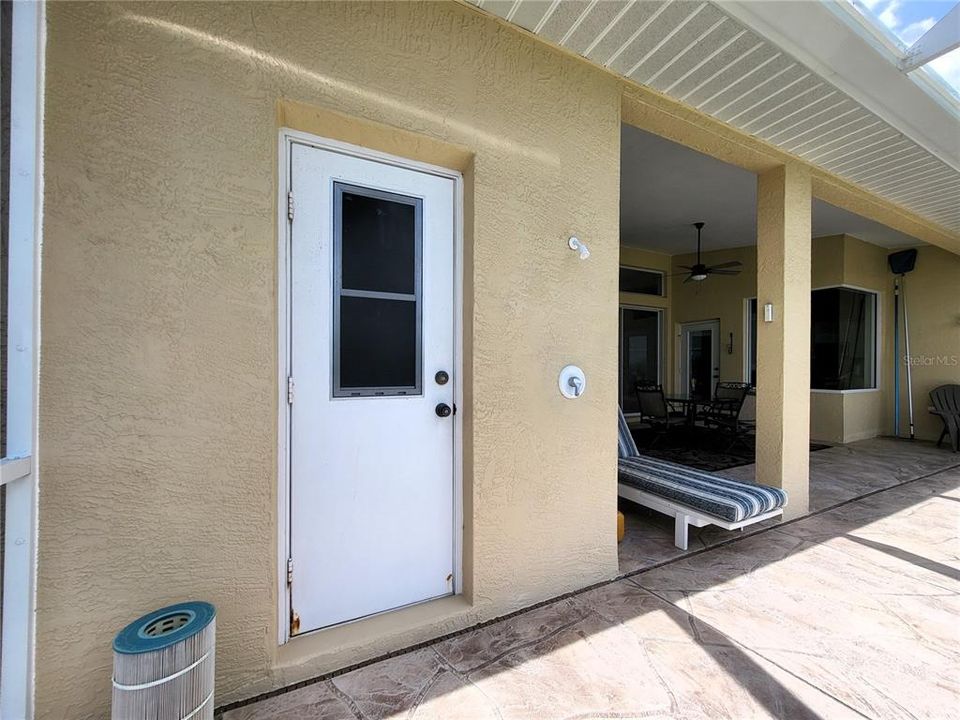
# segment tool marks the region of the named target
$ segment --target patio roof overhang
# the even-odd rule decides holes
[[[877,41],[836,2],[696,2],[689,0],[468,0],[474,4],[549,41],[770,144],[910,212],[957,238],[960,230],[960,103],[948,92],[931,92],[929,77],[901,72],[895,55],[884,57]]]

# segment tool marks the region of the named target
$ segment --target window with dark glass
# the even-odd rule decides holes
[[[871,389],[875,387],[876,345],[876,294],[849,288],[838,287],[814,290],[811,299],[811,389],[842,390]]]
[[[754,387],[756,387],[757,360],[757,319],[758,307],[756,298],[752,298],[748,300],[748,333],[749,343],[747,363],[747,381]]]
[[[660,380],[660,312],[656,310],[622,307],[620,313],[620,403],[625,414],[640,412],[636,389],[637,384],[658,384]]]
[[[340,183],[334,183],[334,322],[333,395],[337,397],[420,394],[421,389],[421,283],[422,203],[421,199]]]
[[[663,273],[656,271],[620,266],[619,287],[620,292],[663,296]]]

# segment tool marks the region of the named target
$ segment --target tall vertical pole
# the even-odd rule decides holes
[[[908,314],[905,291],[904,276],[901,276],[901,292],[903,309],[904,325],[905,358],[906,370],[907,394],[909,428],[909,435],[911,440],[915,438],[912,387],[912,377],[911,362],[912,358],[910,350]]]
[[[899,316],[900,284],[899,277],[895,276],[894,279],[894,348],[893,352],[894,358],[894,433],[895,437],[899,437],[900,425],[900,363],[901,363],[899,351]]]

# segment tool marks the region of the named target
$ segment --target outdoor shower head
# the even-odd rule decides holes
[[[573,250],[578,251],[581,260],[585,260],[590,256],[590,252],[586,245],[575,236],[571,236],[568,241],[568,246]]]

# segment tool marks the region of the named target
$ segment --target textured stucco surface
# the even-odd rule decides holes
[[[810,298],[811,278],[811,188],[809,171],[804,167],[791,164],[762,173],[758,177],[757,208],[757,291],[759,319],[758,332],[756,478],[759,483],[784,487],[790,495],[790,502],[784,513],[786,519],[806,513],[808,507],[809,459]],[[771,302],[774,308],[773,322],[763,322],[762,307]]]
[[[40,386],[40,547],[38,589],[37,717],[49,719],[106,717],[109,705],[110,641],[115,630],[144,611],[193,596],[218,605],[218,705],[529,604],[616,573],[615,474],[616,321],[618,241],[619,86],[614,79],[457,4],[52,4],[48,6],[42,330],[44,344]],[[276,335],[276,232],[277,102],[286,98],[416,133],[474,153],[467,198],[467,361],[472,370],[466,415],[470,598],[397,618],[382,617],[348,634],[299,638],[281,651],[276,646]],[[555,375],[569,361],[582,365],[588,375],[588,393],[576,403],[560,399]],[[592,256],[583,263],[564,244],[573,232],[589,244]]]
[[[48,6],[40,447],[41,477],[37,660],[38,718],[104,717],[109,703],[110,637],[127,620],[162,603],[203,596],[219,606],[218,703],[228,702],[449,631],[608,576],[617,570],[614,539],[616,350],[618,148],[621,81],[584,62],[457,4],[56,4]],[[465,445],[466,599],[421,606],[276,647],[276,138],[283,123],[465,170]],[[758,172],[773,171],[790,157],[645,89],[626,87],[623,119]],[[817,196],[949,248],[958,239],[814,171],[813,188]],[[945,309],[929,327],[948,353],[956,350],[956,256],[931,256],[930,302]],[[591,385],[576,404],[559,400],[555,372],[569,361],[583,365]],[[563,244],[571,232],[588,242],[593,256],[582,263]],[[342,113],[346,121],[310,120],[310,107]],[[277,112],[279,100],[296,101],[297,112]],[[939,366],[923,383],[955,372]]]
[[[673,273],[680,276],[674,278],[673,317],[676,324],[716,319],[720,320],[720,381],[743,381],[743,364],[745,299],[757,296],[756,247],[752,246],[702,253],[702,261],[709,266],[739,260],[743,265],[740,274],[735,276],[711,276],[705,282],[683,284],[683,265],[692,266],[696,261],[696,253],[672,256]],[[681,353],[678,326],[671,339],[677,358]],[[731,333],[733,333],[733,354],[726,352]],[[679,362],[675,372],[676,389],[680,387]]]
[[[943,427],[940,419],[927,413],[930,404],[929,391],[942,384],[960,384],[960,255],[936,247],[927,246],[918,248],[917,268],[905,278],[905,290],[909,315],[915,424],[917,438],[936,441]],[[884,428],[885,433],[893,433],[893,395],[892,363],[885,378],[889,388],[887,410],[889,419]],[[901,375],[901,434],[908,435],[906,377]],[[886,316],[892,327],[892,290],[887,295]],[[901,358],[906,354],[901,336]],[[892,288],[892,276],[888,275],[888,285]],[[892,355],[892,339],[888,344]]]
[[[815,239],[813,249],[813,287],[843,284],[878,292],[879,332],[877,378],[877,391],[840,394],[811,393],[811,428],[814,439],[847,443],[870,437],[893,434],[894,368],[893,341],[894,305],[893,276],[889,270],[887,258],[891,251],[869,244],[849,235]],[[941,384],[960,383],[960,255],[932,246],[920,246],[916,269],[906,277],[906,293],[909,311],[916,437],[926,440],[936,440],[941,430],[940,420],[928,413],[929,391]],[[908,435],[905,365],[901,364],[901,434]],[[906,356],[901,324],[900,363]]]
[[[888,271],[886,258],[889,251],[849,235],[838,235],[818,238],[813,240],[812,287],[817,288],[838,285],[846,285],[878,292],[877,309],[880,321],[877,348],[877,386],[875,390],[860,391],[841,394],[835,393],[811,392],[811,439],[835,443],[848,443],[884,434],[887,429],[885,399],[891,391],[892,353],[891,328],[892,316],[887,310],[892,278]]]
[[[845,284],[879,292],[878,305],[881,321],[880,326],[878,363],[879,385],[876,391],[844,394],[810,392],[810,430],[812,439],[835,443],[847,443],[883,434],[888,431],[885,399],[891,391],[892,359],[890,293],[892,278],[887,269],[886,258],[889,251],[847,235],[813,238],[811,249],[811,288]],[[703,253],[704,262],[709,265],[735,260],[743,262],[743,271],[737,276],[716,278],[701,284],[673,283],[670,313],[676,323],[720,319],[722,348],[720,359],[722,380],[741,380],[743,371],[744,325],[744,300],[757,295],[757,247],[750,246]],[[695,254],[672,257],[675,274],[694,261]],[[939,300],[924,307],[923,312],[945,317]],[[734,337],[733,353],[728,355],[726,348],[731,331]],[[929,341],[914,328],[914,333],[923,345]],[[677,339],[668,335],[668,343],[676,345]]]

